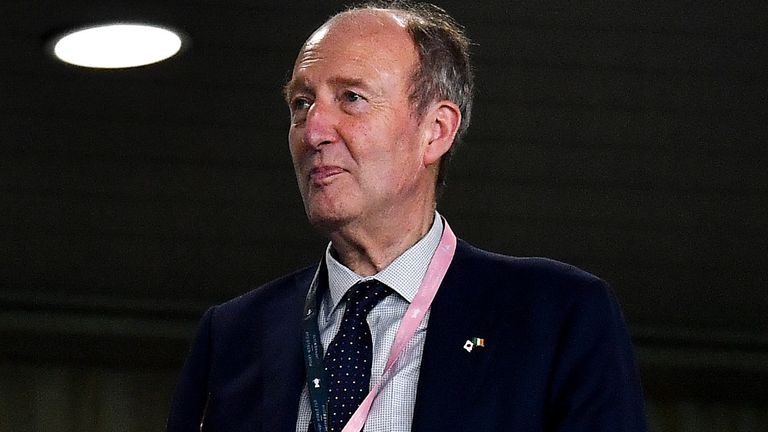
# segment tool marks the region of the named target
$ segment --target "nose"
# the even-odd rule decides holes
[[[303,137],[302,137],[304,144],[318,151],[321,146],[335,142],[338,136],[336,128],[338,119],[333,110],[333,107],[317,99],[308,110],[304,126]]]

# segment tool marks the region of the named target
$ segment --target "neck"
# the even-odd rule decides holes
[[[372,276],[384,269],[408,249],[426,235],[432,225],[435,213],[433,206],[424,211],[410,214],[402,218],[384,218],[376,224],[368,223],[364,226],[346,226],[342,229],[329,235],[331,242],[340,262],[359,275],[364,276]]]

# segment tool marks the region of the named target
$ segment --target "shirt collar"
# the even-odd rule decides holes
[[[443,224],[441,216],[436,211],[433,223],[427,234],[397,258],[388,266],[375,275],[368,277],[362,277],[351,270],[333,257],[331,242],[327,246],[325,256],[328,271],[331,306],[330,310],[335,309],[341,301],[348,289],[361,280],[376,279],[390,287],[403,298],[410,303],[415,298],[424,276],[442,236]]]

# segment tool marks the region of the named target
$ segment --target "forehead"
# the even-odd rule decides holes
[[[416,49],[403,19],[387,11],[355,11],[334,17],[312,34],[301,49],[293,69],[293,78],[301,77],[319,70],[340,74],[355,72],[393,74],[410,72],[417,59]]]

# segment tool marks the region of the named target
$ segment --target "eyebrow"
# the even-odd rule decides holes
[[[299,81],[293,78],[285,84],[282,89],[283,95],[285,102],[290,104],[290,97],[294,94],[300,90],[305,90],[309,88],[303,81]]]
[[[290,97],[297,92],[306,91],[311,91],[312,87],[305,80],[293,78],[283,86],[283,95],[287,103],[290,103]],[[338,76],[336,77],[332,77],[329,81],[330,84],[335,87],[357,87],[370,92],[372,91],[371,87],[367,84],[365,80],[358,78],[342,77]]]
[[[358,87],[369,91],[369,86],[363,79],[357,78],[335,77],[330,80],[332,85],[339,87]]]

